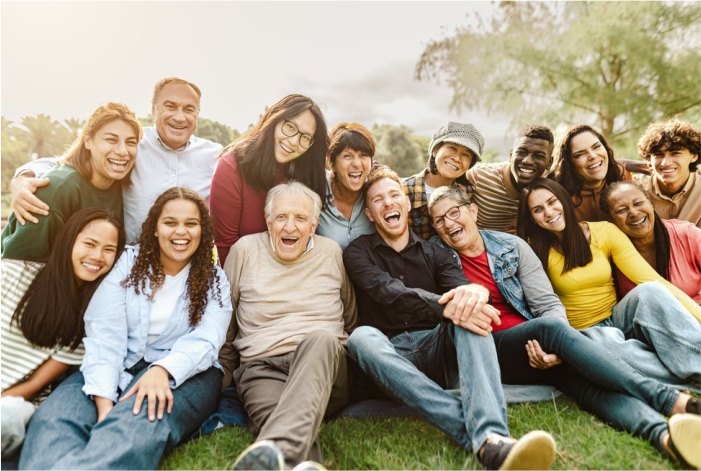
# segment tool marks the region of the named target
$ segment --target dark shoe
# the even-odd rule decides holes
[[[690,469],[701,469],[701,417],[693,414],[677,414],[669,419],[668,424],[669,438],[667,444],[667,449],[672,457],[673,457],[680,463]]]
[[[314,461],[307,461],[300,463],[293,468],[292,471],[327,471],[327,469],[321,464]]]
[[[695,398],[696,397],[691,397],[688,401],[685,408],[685,412],[698,415],[701,415],[701,399]]]
[[[284,467],[284,458],[282,453],[271,440],[263,440],[254,443],[245,449],[239,456],[233,466],[233,470],[266,470],[283,471]]]
[[[545,470],[551,468],[555,458],[556,446],[554,439],[549,433],[542,431],[532,431],[525,435],[517,441],[512,438],[503,437],[496,435],[490,436],[483,447],[479,460],[484,467],[490,470]]]

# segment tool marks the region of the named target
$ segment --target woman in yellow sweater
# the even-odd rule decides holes
[[[540,260],[565,308],[570,324],[579,330],[594,326],[612,326],[620,329],[626,339],[640,342],[619,342],[617,353],[633,366],[643,372],[672,383],[701,381],[701,307],[685,294],[665,280],[646,263],[626,236],[613,224],[606,222],[577,222],[571,197],[562,186],[550,180],[538,179],[524,190],[519,209],[518,235],[527,240]],[[618,303],[614,285],[611,261],[637,286]],[[649,347],[655,349],[658,365],[662,365],[669,371],[652,371],[648,361]]]

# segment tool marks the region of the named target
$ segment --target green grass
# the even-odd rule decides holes
[[[482,469],[473,456],[456,445],[441,432],[421,420],[412,418],[344,418],[322,425],[320,433],[325,466],[329,469]],[[573,401],[567,398],[543,403],[509,405],[509,427],[512,435],[518,437],[534,429],[546,430],[554,435],[558,445],[558,451],[554,469],[683,469],[667,459],[648,443],[607,426],[590,414],[581,411]],[[247,430],[236,427],[228,427],[177,448],[162,460],[159,469],[231,469],[237,456],[254,439]]]

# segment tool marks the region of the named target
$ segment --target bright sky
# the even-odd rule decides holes
[[[451,93],[447,85],[413,81],[414,68],[428,41],[449,35],[457,25],[466,24],[468,11],[488,12],[492,7],[488,2],[376,2],[362,1],[340,2],[172,2],[14,2],[1,1],[1,110],[4,117],[17,122],[23,116],[45,113],[58,120],[73,117],[86,119],[102,101],[122,101],[140,117],[149,115],[153,84],[162,77],[179,76],[197,84],[203,91],[201,115],[243,131],[256,120],[266,107],[289,93],[305,93],[321,105],[330,127],[341,121],[354,121],[370,127],[374,123],[410,126],[416,134],[428,136],[448,120],[472,121],[487,137],[503,138],[508,121],[476,112],[457,113],[449,110]]]

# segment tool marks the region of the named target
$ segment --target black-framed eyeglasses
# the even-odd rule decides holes
[[[445,224],[445,218],[455,221],[460,217],[461,213],[460,207],[471,204],[471,202],[466,202],[459,205],[454,206],[448,209],[446,213],[441,216],[433,217],[432,223],[434,228],[438,229],[442,228]]]
[[[312,135],[307,133],[301,133],[297,125],[293,122],[288,120],[284,120],[282,126],[282,131],[285,136],[289,137],[293,137],[300,133],[299,143],[302,148],[309,149],[313,145],[314,139]]]

